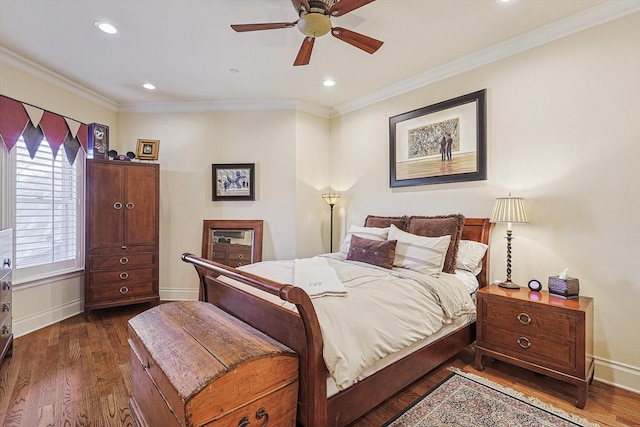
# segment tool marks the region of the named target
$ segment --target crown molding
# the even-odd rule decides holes
[[[598,5],[488,48],[362,96],[330,108],[299,100],[290,99],[272,100],[244,100],[228,101],[119,104],[1,46],[0,47],[0,62],[39,79],[73,93],[109,110],[121,113],[137,113],[229,111],[284,110],[292,109],[306,112],[327,118],[335,117],[411,91],[505,58],[587,29],[640,11],[640,0],[608,0]]]
[[[195,112],[232,111],[287,110],[294,110],[306,112],[327,118],[330,118],[330,108],[324,107],[304,101],[292,99],[277,99],[275,100],[248,100],[226,101],[184,102],[151,103],[129,104],[120,104],[118,107],[118,113],[162,113]]]
[[[336,106],[331,109],[331,117],[335,117],[411,91],[505,58],[553,41],[587,29],[640,11],[640,0],[624,0],[614,1],[610,0],[598,5],[549,24],[483,50],[435,68],[368,94]]]
[[[115,102],[72,81],[67,78],[32,61],[21,56],[10,50],[0,46],[0,63],[2,63],[34,77],[47,83],[60,88],[85,99],[111,111],[117,111],[118,107]]]

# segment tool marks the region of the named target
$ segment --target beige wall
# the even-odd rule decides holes
[[[323,182],[327,183],[328,169],[323,167],[322,157],[328,157],[328,120],[293,110],[281,111],[178,113],[154,114],[119,114],[118,119],[119,152],[135,151],[136,140],[140,138],[160,140],[159,158],[161,182],[160,245],[160,286],[162,299],[184,299],[197,298],[197,277],[191,266],[179,261],[183,252],[201,253],[202,223],[204,219],[260,219],[264,220],[263,259],[291,259],[302,254],[318,253],[322,243],[319,230],[324,206],[319,195]],[[256,163],[255,201],[212,201],[211,167],[212,163]],[[311,134],[310,138],[300,137],[304,134]]]
[[[637,331],[640,324],[640,283],[637,279],[638,233],[634,226],[640,207],[640,182],[637,163],[640,153],[638,141],[640,113],[640,13],[577,34],[475,70],[336,118],[332,120],[332,160],[339,165],[332,179],[335,186],[346,193],[346,200],[339,206],[344,217],[341,227],[361,223],[367,214],[431,214],[461,212],[468,216],[490,216],[495,198],[510,193],[523,197],[531,220],[529,225],[514,225],[513,258],[513,280],[525,286],[530,279],[537,278],[546,284],[547,278],[568,267],[571,275],[580,279],[581,294],[595,298],[595,355],[597,359],[596,377],[640,391],[640,342]],[[485,88],[487,89],[488,181],[389,189],[388,140],[388,117]],[[491,279],[504,279],[506,266],[505,226],[494,227],[491,255]],[[625,378],[617,377],[624,370]]]
[[[191,299],[197,295],[195,272],[178,259],[183,251],[200,252],[203,219],[265,219],[264,259],[281,259],[305,256],[328,250],[329,211],[319,194],[330,189],[342,192],[344,197],[336,207],[336,225],[342,237],[348,224],[361,224],[367,214],[423,213],[428,214],[461,212],[468,216],[489,216],[495,198],[511,192],[525,198],[531,224],[514,226],[513,259],[514,280],[524,285],[532,277],[542,281],[566,267],[580,280],[582,294],[595,297],[596,377],[640,391],[639,343],[635,330],[640,322],[640,312],[636,307],[640,291],[634,272],[638,234],[632,227],[640,207],[637,198],[640,183],[634,161],[640,154],[637,140],[640,111],[640,53],[634,40],[640,40],[640,14],[635,14],[418,90],[330,120],[297,111],[225,112],[155,114],[120,114],[16,70],[0,64],[0,93],[88,122],[97,121],[110,125],[112,147],[121,152],[134,151],[137,138],[159,139],[161,176],[161,296],[166,299]],[[389,189],[388,168],[388,117],[483,88],[487,88],[488,112],[488,181]],[[66,277],[53,285],[46,282],[14,287],[14,326],[18,335],[82,311],[82,281],[79,277]],[[256,202],[211,202],[211,163],[256,162]],[[493,279],[504,279],[505,261],[504,225],[494,229],[491,270]]]
[[[296,236],[295,257],[299,258],[306,257],[329,251],[329,207],[321,197],[322,193],[332,191],[329,187],[331,170],[329,145],[330,139],[328,119],[303,112],[298,112],[296,118]]]

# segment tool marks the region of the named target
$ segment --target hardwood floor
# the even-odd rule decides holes
[[[0,369],[0,422],[4,427],[67,426],[135,426],[128,404],[128,398],[132,388],[127,335],[127,320],[148,308],[148,304],[94,311],[91,322],[85,322],[82,314],[16,339],[13,356],[4,361]],[[640,396],[595,381],[589,390],[589,398],[583,411],[573,406],[576,390],[573,386],[504,363],[490,362],[481,374],[494,381],[554,405],[605,426],[640,426]],[[472,366],[473,354],[471,349],[467,349],[355,422],[351,426],[364,427],[379,426],[449,375],[448,366],[454,366],[466,371],[478,373]]]

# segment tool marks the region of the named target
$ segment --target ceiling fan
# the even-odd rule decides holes
[[[376,0],[291,0],[299,16],[299,20],[292,22],[245,24],[230,25],[237,32],[243,32],[298,27],[305,37],[293,65],[298,66],[309,64],[315,39],[325,35],[329,32],[335,37],[360,49],[372,54],[382,46],[383,42],[347,29],[339,27],[332,27],[331,16],[339,17]]]

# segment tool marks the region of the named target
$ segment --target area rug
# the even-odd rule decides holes
[[[536,398],[528,397],[512,389],[507,388],[474,374],[463,372],[456,368],[450,368],[454,373],[383,426],[394,427],[419,427],[458,426],[462,427],[489,426],[563,427],[568,426],[598,427],[599,425],[545,403]]]

